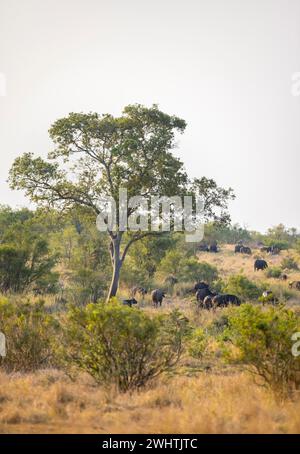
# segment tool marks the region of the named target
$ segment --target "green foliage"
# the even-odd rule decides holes
[[[208,345],[208,337],[204,330],[201,328],[195,328],[191,333],[188,344],[188,351],[191,357],[198,359],[200,359],[203,357]]]
[[[176,158],[171,152],[176,142],[176,134],[184,132],[186,125],[185,121],[175,116],[171,116],[159,110],[156,104],[149,108],[138,104],[125,106],[121,117],[115,117],[109,114],[101,115],[94,113],[70,113],[67,117],[59,119],[51,126],[49,133],[56,146],[55,150],[48,154],[47,161],[28,152],[15,160],[10,171],[9,178],[11,188],[25,191],[25,195],[41,207],[54,207],[65,211],[85,209],[95,216],[102,212],[106,203],[100,204],[104,197],[112,197],[116,203],[116,210],[120,209],[119,188],[126,188],[128,198],[145,194],[149,198],[153,196],[195,195],[203,197],[205,219],[213,219],[219,222],[228,222],[227,202],[234,197],[232,188],[226,189],[218,187],[215,181],[204,177],[190,180],[180,159]],[[118,215],[113,230],[108,232],[113,270],[108,299],[117,293],[120,271],[130,247],[136,242],[145,237],[145,232],[136,231],[124,236]],[[139,207],[131,207],[130,216],[140,218],[138,211]]]
[[[300,252],[300,238],[298,238],[295,243],[295,249],[299,254]]]
[[[165,276],[173,275],[181,282],[190,282],[204,280],[211,284],[215,280],[218,278],[218,273],[217,268],[205,262],[200,262],[194,257],[189,257],[184,251],[176,249],[171,249],[165,256],[161,261],[158,270],[161,273]]]
[[[130,249],[127,260],[129,263],[125,263],[122,272],[122,282],[131,286],[137,284],[147,286],[157,270],[158,265],[165,255],[167,251],[176,247],[178,240],[175,234],[173,235],[166,233],[164,235],[154,236],[149,236],[144,238],[140,241],[134,243]]]
[[[192,257],[187,259],[183,267],[180,277],[184,280],[195,281],[199,280],[208,282],[210,284],[218,278],[218,272],[217,268],[210,264],[205,262],[199,262],[196,258]]]
[[[35,238],[30,235],[28,235],[21,244],[4,244],[0,245],[0,288],[2,292],[12,291],[15,292],[21,292],[23,291],[36,281],[50,274],[51,270],[56,262],[56,256],[50,255],[50,254],[47,242],[43,239]]]
[[[33,218],[34,215],[33,212],[28,209],[24,208],[19,210],[14,210],[8,206],[4,206],[0,205],[0,238],[2,243],[3,237],[9,229],[13,226],[17,224],[21,226],[27,221]]]
[[[69,365],[75,365],[88,373],[100,384],[107,386],[115,386],[122,392],[140,388],[163,373],[168,371],[177,364],[183,351],[183,340],[188,330],[188,322],[178,311],[174,311],[167,315],[151,317],[144,312],[136,309],[120,305],[115,300],[108,304],[89,305],[84,309],[75,308],[70,312],[65,331],[65,359]]]
[[[286,257],[282,260],[281,265],[282,268],[288,270],[297,270],[299,269],[297,261],[292,257],[290,256],[288,257]]]
[[[280,277],[282,274],[282,269],[279,267],[269,267],[266,272],[266,276],[269,278],[276,278],[274,279],[280,278]]]
[[[235,362],[237,361],[250,367],[250,371],[255,374],[280,397],[286,397],[291,392],[295,376],[295,372],[299,367],[299,359],[293,356],[291,351],[292,345],[291,337],[295,332],[299,332],[300,326],[299,320],[293,311],[282,308],[276,308],[272,307],[265,309],[249,304],[245,304],[238,308],[232,308],[228,310],[228,326],[223,333],[223,339],[227,347],[224,352],[228,359]]]
[[[205,239],[207,243],[211,243],[212,241],[216,241],[222,243],[235,244],[239,241],[247,242],[251,240],[251,233],[246,229],[237,224],[231,225],[225,225],[217,223],[208,223],[205,227]]]
[[[259,297],[261,293],[261,289],[253,282],[249,280],[246,276],[241,274],[237,275],[232,275],[228,280],[223,290],[224,293],[234,294],[244,300],[253,300]]]
[[[279,301],[276,298],[273,292],[266,295],[261,295],[258,299],[259,302],[263,304],[267,304],[269,303],[274,304],[278,304]]]
[[[54,356],[54,352],[53,343],[58,332],[58,324],[51,315],[47,314],[42,301],[32,304],[26,301],[10,301],[2,298],[0,301],[0,331],[5,335],[6,341],[6,357],[0,357],[0,367],[9,372],[27,372],[36,370],[40,368],[51,366]]]
[[[286,240],[277,240],[270,238],[267,237],[264,241],[264,244],[269,247],[272,247],[277,248],[280,250],[285,250],[289,249],[290,245],[290,243]]]

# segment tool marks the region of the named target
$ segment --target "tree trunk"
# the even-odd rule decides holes
[[[121,239],[122,238],[118,237],[112,240],[111,249],[111,257],[112,261],[113,269],[112,277],[109,291],[108,293],[106,303],[107,301],[108,303],[111,298],[116,296],[118,289],[119,285],[120,273],[123,261],[122,260],[120,256],[120,247]]]
[[[119,284],[120,272],[122,264],[122,261],[120,260],[116,260],[114,264],[112,278],[111,282],[110,287],[107,298],[107,303],[112,297],[116,296],[118,289]]]

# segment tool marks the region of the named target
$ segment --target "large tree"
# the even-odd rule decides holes
[[[119,209],[119,188],[127,189],[128,198],[136,196],[170,196],[197,193],[203,196],[205,212],[208,218],[216,218],[215,209],[219,208],[221,212],[218,220],[223,221],[229,219],[226,211],[228,198],[233,197],[232,190],[219,188],[214,181],[206,178],[197,179],[191,182],[188,178],[181,161],[172,154],[171,150],[175,147],[176,133],[183,133],[186,126],[185,121],[175,116],[168,115],[160,111],[156,105],[149,108],[139,105],[128,105],[123,111],[123,116],[117,117],[108,114],[102,115],[95,113],[71,113],[65,118],[57,120],[50,129],[49,133],[56,146],[55,150],[49,153],[47,161],[28,152],[15,160],[10,172],[10,183],[12,188],[24,190],[29,198],[40,206],[48,206],[66,210],[81,206],[86,207],[98,216],[102,209],[100,202],[105,197],[111,197],[115,200],[117,211],[114,228],[106,227],[110,240],[110,252],[113,270],[108,299],[116,295],[120,277],[120,271],[130,246],[145,236],[160,233],[139,231],[126,233],[120,228]],[[134,208],[128,208],[127,216],[133,214]]]

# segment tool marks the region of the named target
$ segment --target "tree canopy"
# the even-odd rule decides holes
[[[129,198],[137,196],[149,197],[154,196],[181,196],[196,193],[203,197],[206,218],[225,222],[230,219],[226,210],[228,200],[233,197],[232,189],[219,188],[215,181],[204,177],[190,180],[180,159],[174,156],[172,152],[176,145],[176,134],[184,132],[186,125],[185,121],[175,116],[171,116],[159,110],[156,104],[149,108],[139,105],[130,105],[124,108],[122,116],[116,117],[109,114],[100,115],[96,113],[71,113],[66,117],[58,120],[50,127],[49,134],[56,146],[45,161],[40,157],[34,157],[32,153],[26,153],[16,159],[10,171],[10,183],[12,188],[24,190],[27,196],[39,206],[67,210],[73,209],[79,206],[87,208],[97,215],[101,213],[103,197],[113,197],[116,203],[116,224],[114,230],[107,229],[110,237],[110,250],[113,269],[113,274],[109,298],[116,294],[118,287],[120,270],[129,248],[133,243],[153,233],[140,231],[125,233],[120,230],[119,207],[119,188],[126,188]],[[127,217],[136,209],[127,207]],[[220,209],[220,214],[216,215],[216,209]]]

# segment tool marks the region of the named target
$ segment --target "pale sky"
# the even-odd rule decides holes
[[[1,192],[0,203],[20,206],[28,204],[21,193],[10,190],[6,182],[8,171],[15,157],[28,151],[45,156],[52,147],[47,130],[56,119],[74,111],[120,114],[125,105],[135,103],[150,105],[157,102],[161,110],[184,118],[188,124],[185,134],[180,137],[176,152],[184,162],[190,175],[197,177],[205,176],[213,178],[221,185],[233,187],[238,198],[229,206],[233,221],[261,231],[281,222],[290,227],[294,226],[300,229],[299,195],[300,191],[300,97],[291,95],[292,75],[300,71],[300,0],[49,0],[0,0],[0,99],[0,139],[1,161],[0,172]],[[6,79],[6,96],[2,85]]]

